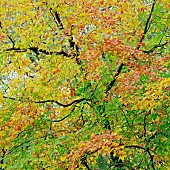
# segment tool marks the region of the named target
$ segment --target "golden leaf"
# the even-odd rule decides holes
[[[1,104],[3,100],[3,96],[1,90],[0,92],[0,102]]]

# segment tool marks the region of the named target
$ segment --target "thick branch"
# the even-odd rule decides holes
[[[118,68],[116,74],[115,74],[113,79],[107,87],[106,90],[106,94],[110,91],[108,90],[112,90],[111,89],[115,83],[116,81],[116,77],[120,74],[122,69],[124,65],[125,64],[121,63]]]
[[[51,7],[50,9],[50,12],[53,17],[54,18],[58,28],[61,30],[65,29],[64,28],[64,27],[61,21],[59,13],[56,11],[54,14]]]
[[[71,50],[76,50],[72,53],[75,54],[72,56],[76,56],[76,61],[78,65],[79,64],[80,66],[81,62],[79,58],[77,58],[77,57],[79,54],[79,47],[78,47],[73,39],[72,31],[73,27],[73,24],[71,27],[70,33],[66,32],[64,29],[64,26],[61,20],[60,15],[57,11],[54,13],[53,12],[51,7],[50,10],[50,11],[53,17],[54,18],[58,28],[61,30],[64,30],[65,33],[69,38],[69,42]]]
[[[63,104],[55,100],[51,100],[37,101],[33,102],[36,103],[48,103],[49,102],[58,104],[59,106],[66,107],[71,106],[71,105],[79,103],[86,100],[90,100],[89,99],[83,98],[82,99],[78,99],[73,101],[72,102],[67,104]]]
[[[140,43],[144,40],[145,36],[148,31],[150,27],[149,25],[152,14],[156,3],[156,0],[154,0],[153,4],[152,2],[152,7],[149,15],[146,22],[144,30],[143,35],[140,40],[139,43]],[[140,45],[138,45],[137,48],[138,50],[140,47]]]
[[[64,27],[61,21],[59,13],[56,11],[55,13],[55,17],[59,25],[59,27],[62,31],[64,28]]]
[[[91,169],[88,165],[87,163],[86,156],[83,156],[81,159],[81,163],[88,169],[86,170],[91,170]]]
[[[154,161],[153,156],[150,152],[149,148],[148,147],[146,150],[150,157],[151,163],[152,168],[155,170],[156,170],[154,166]]]
[[[106,109],[104,105],[102,105],[98,107],[99,109],[100,114],[104,119],[103,120],[104,128],[109,129],[107,130],[111,130],[111,126],[108,117],[107,119],[107,114],[105,113],[105,109]],[[121,63],[118,68],[116,73],[113,78],[113,79],[106,87],[106,92],[105,90],[106,97],[106,99],[109,94],[108,92],[109,92],[115,83],[116,81],[117,76],[119,75],[124,65],[125,64]]]
[[[74,104],[75,104],[79,103],[83,101],[89,100],[91,99],[81,98],[83,99],[78,99],[71,102],[72,103],[64,104],[59,102],[55,100],[50,100],[36,101],[28,100],[28,102],[36,103],[40,103],[38,104],[43,103],[49,103],[49,102],[58,104],[60,106],[64,107],[68,107]],[[27,102],[22,99],[18,99],[16,98],[3,96],[3,98],[4,98],[17,101],[25,102]]]
[[[156,0],[154,0],[154,3],[153,1],[152,6],[148,19],[147,19],[144,31],[144,35],[148,32],[149,28],[149,23],[154,9],[156,2]]]
[[[3,155],[2,153],[2,157],[0,163],[3,164],[4,162],[4,160],[6,152],[4,148],[2,150]]]
[[[58,51],[51,52],[53,51],[48,51],[41,49],[40,49],[37,47],[30,47],[28,48],[23,49],[19,48],[10,48],[5,50],[7,51],[11,51],[22,52],[26,52],[27,50],[31,50],[32,51],[38,55],[39,55],[40,52],[45,54],[48,55],[56,54],[57,55],[62,55],[68,57],[69,57],[73,56],[68,54],[62,50],[57,52]]]

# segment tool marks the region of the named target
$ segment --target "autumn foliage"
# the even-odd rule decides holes
[[[44,169],[54,170],[75,169],[101,170],[118,169],[146,169],[161,170],[170,168],[170,145],[169,141],[170,137],[169,115],[170,111],[170,75],[169,14],[170,5],[167,0],[71,0],[0,0],[0,7],[0,168],[4,170],[16,169],[20,170],[35,169],[39,170]]]

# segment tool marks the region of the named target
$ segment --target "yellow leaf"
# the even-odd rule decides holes
[[[123,155],[119,156],[119,157],[123,162],[125,157],[124,155]]]
[[[65,161],[67,159],[65,157],[61,156],[60,159],[61,161]]]
[[[110,160],[108,158],[107,163],[110,164]]]
[[[4,119],[2,118],[0,118],[0,123],[2,123]]]
[[[3,96],[1,90],[0,92],[0,102],[1,104],[3,100]]]
[[[0,131],[0,137],[2,137],[6,135],[6,132],[4,131]]]

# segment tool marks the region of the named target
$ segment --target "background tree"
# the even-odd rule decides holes
[[[140,0],[97,0],[93,1],[73,0],[67,2],[63,0],[56,1],[52,0],[24,0],[12,1],[0,0],[0,42],[1,46],[0,53],[0,91],[0,149],[1,169],[105,169],[168,169],[169,165],[169,114],[170,110],[169,101],[170,89],[169,30],[169,4],[167,0],[154,1]]]

